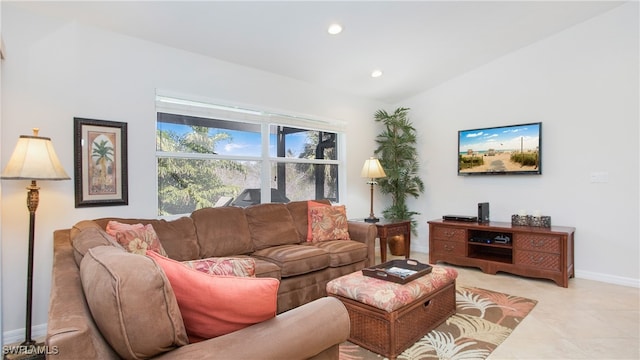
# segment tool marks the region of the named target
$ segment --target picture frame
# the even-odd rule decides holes
[[[127,150],[127,123],[121,122],[81,118],[74,118],[74,166],[75,208],[87,207],[128,205],[128,173]]]

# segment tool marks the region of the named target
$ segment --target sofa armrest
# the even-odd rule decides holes
[[[375,264],[375,241],[377,237],[377,228],[374,224],[370,223],[355,221],[348,221],[348,229],[350,238],[355,241],[361,242],[367,245],[367,261],[365,266],[371,266]]]
[[[81,283],[79,269],[74,259],[70,238],[71,230],[55,230],[54,235],[53,262],[50,299],[48,315],[47,332],[45,342],[51,352],[46,357],[53,360],[62,359],[120,359],[104,339],[93,321],[89,308],[85,300],[83,289]]]
[[[184,346],[170,352],[161,355],[157,359],[188,359],[205,358],[213,356],[222,359],[272,359],[276,360],[285,359],[310,359],[320,354],[320,357],[338,359],[339,351],[338,345],[347,340],[350,332],[350,319],[347,311],[343,304],[335,298],[329,297],[324,297],[283,313],[271,319],[234,332],[223,336]]]

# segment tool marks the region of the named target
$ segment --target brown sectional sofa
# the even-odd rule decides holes
[[[326,297],[326,283],[333,279],[373,264],[376,229],[374,225],[358,222],[349,222],[349,233],[351,240],[338,240],[315,243],[307,242],[307,201],[299,201],[285,204],[261,204],[245,208],[229,207],[200,209],[185,217],[175,220],[105,218],[79,222],[70,229],[59,230],[54,233],[54,263],[46,344],[58,351],[48,357],[55,359],[94,358],[120,358],[99,330],[88,307],[80,277],[80,264],[85,254],[93,247],[105,244],[103,239],[97,238],[110,220],[133,224],[138,223],[151,224],[168,256],[179,261],[216,257],[251,257],[256,261],[256,277],[272,277],[280,280],[277,298],[277,317],[223,336],[197,343],[185,345],[160,354],[159,358],[279,359],[338,359],[338,345],[349,336],[349,318],[342,304]],[[141,301],[147,295],[140,293]]]

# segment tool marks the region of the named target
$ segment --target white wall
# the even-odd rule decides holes
[[[491,220],[510,222],[510,216],[520,209],[539,210],[552,217],[552,225],[575,226],[575,263],[577,276],[636,286],[639,286],[639,184],[638,161],[639,108],[638,3],[632,2],[501,58],[400,104],[412,108],[411,116],[421,137],[422,176],[427,186],[425,195],[413,203],[421,214],[418,243],[411,248],[425,250],[428,245],[428,231],[426,221],[449,213],[475,215],[478,202],[490,202]],[[457,130],[516,123],[543,122],[542,157],[542,176],[505,176],[457,177]],[[609,183],[590,183],[590,175],[594,172],[608,172]]]
[[[254,106],[348,121],[347,176],[349,180],[348,195],[341,201],[348,206],[348,214],[353,217],[368,215],[369,194],[367,186],[359,173],[364,160],[372,154],[376,130],[373,126],[373,115],[382,104],[316,87],[304,83],[92,28],[24,12],[2,2],[2,33],[5,41],[7,57],[2,64],[2,114],[1,141],[2,165],[6,163],[20,134],[31,134],[31,127],[41,127],[40,135],[51,137],[61,162],[69,174],[73,177],[73,117],[80,117],[127,122],[129,138],[129,206],[74,209],[74,181],[40,182],[40,206],[37,210],[33,316],[34,334],[44,334],[47,315],[52,259],[52,234],[55,229],[67,228],[82,219],[110,216],[133,217],[156,217],[155,126],[155,90],[159,89]],[[2,243],[2,291],[3,333],[6,341],[22,340],[24,323],[28,214],[25,203],[27,181],[3,181],[1,237]]]
[[[422,214],[412,249],[425,252],[428,248],[426,221],[448,213],[474,214],[477,202],[490,201],[492,220],[509,221],[509,216],[520,208],[537,209],[551,216],[554,224],[576,227],[576,267],[578,276],[634,285],[638,285],[638,134],[638,3],[632,3],[516,52],[398,105],[412,107],[411,117],[419,132],[426,193],[413,203]],[[31,134],[31,127],[41,127],[41,135],[51,137],[67,173],[73,175],[73,116],[127,122],[129,127],[129,206],[74,209],[73,182],[41,182],[41,200],[36,223],[36,260],[34,286],[34,334],[44,333],[50,286],[52,230],[69,227],[78,220],[106,216],[154,217],[156,209],[154,141],[155,119],[155,88],[188,94],[348,121],[348,195],[345,201],[350,216],[366,216],[369,211],[369,189],[359,175],[363,160],[371,155],[377,130],[372,119],[375,110],[389,106],[308,85],[300,82],[138,40],[17,10],[5,1],[2,5],[2,33],[6,46],[7,59],[2,63],[2,100],[0,136],[1,165],[6,163],[20,134]],[[543,121],[543,176],[462,178],[456,175],[456,136],[459,129],[526,122]],[[18,340],[23,336],[28,214],[25,204],[27,182],[3,181],[0,220],[3,331],[5,343]],[[609,172],[608,184],[589,184],[590,172]],[[376,213],[380,214],[384,200],[376,193]]]

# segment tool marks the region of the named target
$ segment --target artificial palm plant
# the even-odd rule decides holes
[[[383,124],[386,128],[376,137],[377,148],[375,152],[388,177],[379,179],[380,191],[384,194],[390,194],[392,198],[392,204],[382,211],[385,218],[400,220],[413,220],[413,216],[420,213],[407,209],[406,198],[410,195],[416,198],[424,191],[424,184],[418,175],[419,167],[416,145],[416,131],[408,117],[409,108],[399,108],[390,114],[383,110],[378,110],[375,114],[375,121]],[[412,228],[415,233],[416,227],[414,223]]]

